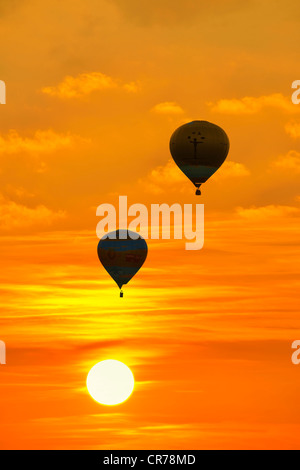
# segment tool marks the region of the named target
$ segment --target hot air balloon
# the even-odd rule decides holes
[[[201,195],[200,188],[201,184],[205,182],[215,173],[225,160],[229,151],[229,140],[227,135],[223,129],[216,125],[205,121],[198,121],[196,120],[181,126],[172,134],[170,141],[170,152],[175,162],[181,170],[192,182],[197,187],[196,195]]]
[[[98,245],[98,256],[100,261],[106,270],[117,284],[120,290],[120,297],[123,297],[122,286],[128,283],[139,270],[142,266],[146,259],[148,250],[147,244],[143,237],[137,233],[126,230],[117,230],[117,231],[109,233],[103,236]]]

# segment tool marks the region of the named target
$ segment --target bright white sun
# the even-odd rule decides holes
[[[122,362],[115,360],[105,360],[96,364],[89,372],[87,378],[87,387],[88,391],[94,400],[103,405],[116,405],[125,401],[132,393],[134,386],[134,377],[130,369]]]

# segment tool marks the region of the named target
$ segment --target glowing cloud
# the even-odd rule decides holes
[[[65,217],[65,213],[62,211],[55,212],[41,204],[34,208],[31,208],[7,199],[0,195],[0,230],[9,230],[23,228],[27,228],[33,226],[50,226],[55,221]]]
[[[153,111],[160,114],[180,114],[184,113],[184,111],[181,106],[174,102],[163,102],[156,105],[152,108],[152,112]]]
[[[214,113],[215,112],[225,114],[253,114],[257,113],[266,108],[275,108],[287,112],[291,113],[300,112],[295,105],[293,105],[290,98],[286,97],[280,93],[270,95],[258,97],[246,97],[239,99],[223,99],[219,100],[216,104],[208,103]]]
[[[274,163],[273,161],[273,166],[279,168],[289,170],[291,170],[297,173],[300,173],[300,153],[296,151],[292,150],[293,151],[289,151],[286,155],[280,156]]]
[[[224,163],[219,170],[214,176],[216,180],[219,179],[224,179],[232,177],[240,177],[249,176],[250,172],[247,167],[243,164],[238,162],[228,161],[229,162],[224,162]]]
[[[66,76],[62,82],[55,86],[43,87],[42,92],[49,95],[65,99],[75,98],[79,98],[89,94],[94,91],[122,88],[128,92],[137,92],[139,89],[139,84],[135,82],[120,84],[119,81],[99,72],[93,72],[89,73],[82,73],[75,77],[71,76]]]
[[[146,187],[148,192],[155,194],[158,194],[164,192],[166,186],[171,187],[169,186],[173,185],[177,183],[182,183],[186,181],[186,177],[174,163],[171,159],[163,166],[159,166],[152,170],[149,174],[145,179],[140,179],[139,183],[142,187]]]
[[[299,122],[291,121],[293,122],[288,122],[285,127],[286,132],[292,137],[295,138],[299,138],[300,136],[300,122]]]
[[[297,214],[300,212],[299,208],[291,206],[275,205],[269,205],[267,206],[256,207],[254,206],[249,208],[245,208],[239,207],[236,210],[238,215],[246,219],[251,220],[260,220],[272,218],[277,217],[284,217]]]
[[[143,187],[147,188],[147,191],[153,194],[158,194],[162,193],[167,189],[168,192],[171,186],[172,187],[176,186],[176,191],[178,191],[178,187],[180,184],[182,192],[186,186],[181,184],[188,182],[187,178],[172,160],[170,158],[167,163],[164,165],[159,166],[152,170],[145,179],[140,179],[139,184]],[[231,161],[224,163],[214,177],[216,179],[220,179],[220,180],[233,177],[242,177],[250,175],[250,172],[247,167],[243,164]]]
[[[41,131],[42,130],[37,130],[32,138],[20,136],[16,130],[11,130],[6,137],[0,136],[0,152],[5,153],[12,154],[20,152],[28,152],[32,153],[37,152],[51,152],[58,149],[71,146],[76,140],[77,142],[80,137],[69,134],[58,134],[51,130]]]

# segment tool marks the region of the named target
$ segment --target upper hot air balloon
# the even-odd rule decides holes
[[[170,152],[175,162],[186,176],[188,177],[197,188],[196,195],[201,195],[200,188],[201,184],[207,181],[217,170],[225,160],[229,151],[229,140],[227,135],[223,129],[216,125],[205,121],[193,121],[183,125],[176,130],[171,137],[170,142]]]
[[[114,280],[120,289],[120,297],[123,297],[122,286],[128,283],[131,279],[139,270],[146,259],[148,250],[147,244],[143,237],[137,233],[127,230],[118,230],[103,236],[98,245],[98,256],[100,261],[106,270]]]

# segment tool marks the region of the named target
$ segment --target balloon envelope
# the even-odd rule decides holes
[[[183,125],[176,130],[171,137],[170,142],[170,152],[175,162],[181,170],[193,183],[197,188],[215,173],[225,160],[229,151],[229,140],[227,135],[223,129],[216,125],[205,121],[193,121]]]
[[[103,236],[98,245],[98,256],[100,261],[106,270],[114,280],[121,290],[123,285],[128,283],[139,270],[143,264],[147,256],[148,248],[146,242],[142,236],[137,233],[126,230],[118,230]]]

